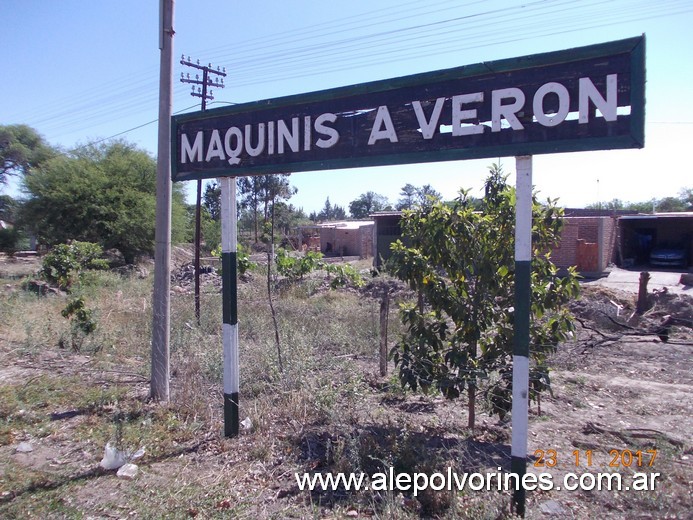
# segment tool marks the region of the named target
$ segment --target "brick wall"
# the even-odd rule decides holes
[[[551,258],[555,265],[560,268],[565,268],[577,265],[577,243],[579,232],[579,226],[577,222],[573,222],[567,218],[562,231],[560,243],[552,249]]]
[[[321,251],[325,254],[329,254],[347,256],[358,256],[362,258],[367,258],[372,254],[373,228],[373,224],[352,228],[326,227],[321,229],[320,233]]]
[[[610,218],[608,219],[604,219],[602,261],[602,266],[606,267],[611,263],[616,261],[616,253],[618,241],[618,232],[619,230],[617,218]]]
[[[570,266],[576,266],[580,269],[577,252],[578,240],[588,243],[599,244],[601,237],[601,269],[606,268],[614,259],[618,228],[615,218],[610,217],[567,217],[564,222],[564,226],[561,236],[561,240],[558,246],[552,249],[552,259],[555,265],[560,268],[566,268]]]
[[[361,259],[368,258],[372,256],[373,247],[373,243],[374,225],[367,225],[359,228],[360,234],[360,248],[359,255]]]

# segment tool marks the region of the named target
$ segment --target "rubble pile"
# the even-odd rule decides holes
[[[193,263],[187,263],[172,271],[171,276],[172,291],[179,293],[193,293],[195,282],[195,267]],[[200,288],[206,292],[221,291],[222,279],[213,266],[200,265]]]

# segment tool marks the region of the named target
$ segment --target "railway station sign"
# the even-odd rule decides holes
[[[480,158],[644,147],[645,43],[643,36],[596,45],[483,63],[432,72],[179,115],[172,117],[172,177],[174,181],[209,178]]]

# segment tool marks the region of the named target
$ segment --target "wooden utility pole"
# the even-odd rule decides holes
[[[226,77],[226,69],[221,70],[218,66],[215,71],[212,67],[211,62],[208,66],[200,65],[199,58],[194,64],[191,60],[189,55],[186,60],[186,58],[184,54],[179,62],[183,65],[195,68],[202,71],[202,80],[197,73],[194,79],[190,78],[190,74],[185,75],[181,71],[181,76],[180,81],[184,83],[192,83],[192,89],[190,95],[201,98],[201,111],[205,111],[207,99],[214,100],[213,93],[208,87],[224,88],[223,77]],[[198,326],[200,325],[200,260],[201,238],[201,212],[202,180],[198,178],[197,182],[195,228],[194,284],[195,315]],[[213,80],[209,77],[210,73],[222,77],[219,81]]]
[[[172,81],[173,59],[173,36],[174,0],[160,0],[160,76],[156,201],[155,256],[151,358],[151,378],[150,387],[151,397],[156,400],[168,401],[170,396],[169,384],[170,312],[170,263],[171,241],[171,193],[172,189],[171,174],[171,118],[173,94]]]

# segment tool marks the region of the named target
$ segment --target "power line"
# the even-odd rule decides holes
[[[620,18],[615,21],[595,24],[591,15],[585,15],[582,19],[592,23],[573,24],[574,17],[571,17],[571,25],[563,27],[554,23],[536,23],[536,18],[530,27],[540,27],[525,34],[515,31],[501,35],[489,29],[485,40],[478,40],[485,35],[474,34],[461,38],[454,36],[448,39],[422,44],[421,40],[425,37],[412,38],[410,46],[391,49],[382,47],[378,50],[374,50],[373,46],[364,46],[359,55],[348,55],[339,60],[338,52],[330,54],[322,52],[324,58],[321,62],[309,55],[303,56],[310,64],[300,70],[289,62],[283,67],[274,66],[272,61],[264,63],[251,78],[244,81],[240,77],[233,82],[237,86],[248,86],[278,79],[298,79],[337,70],[345,70],[382,63],[384,56],[389,56],[389,61],[417,58],[440,54],[439,43],[451,43],[455,45],[447,48],[446,52],[465,50],[531,39],[541,36],[547,36],[588,29],[605,27],[624,23],[621,11],[615,12]],[[661,13],[660,4],[645,11],[631,11],[629,21],[635,21],[681,13]],[[239,76],[248,77],[250,71],[246,68],[237,72]],[[433,47],[433,49],[422,52],[408,52],[412,49],[419,49]],[[326,62],[331,66],[326,69],[321,66]],[[358,58],[357,62],[349,63],[354,58]],[[489,28],[494,24],[486,23]]]
[[[158,118],[147,122],[128,129],[117,133],[112,135],[108,137],[102,138],[73,148],[67,151],[71,153],[86,147],[93,146],[112,139],[147,126],[158,122]],[[178,111],[174,112],[174,114],[178,114],[197,107],[197,104],[185,108]]]
[[[226,67],[222,71],[218,65],[215,71],[210,62],[208,66],[200,65],[199,58],[194,64],[191,60],[189,55],[186,59],[184,54],[180,60],[180,64],[190,67],[202,72],[202,78],[200,79],[197,73],[194,79],[190,77],[190,72],[185,75],[182,71],[180,81],[192,85],[192,97],[201,97],[201,110],[205,112],[208,99],[212,100],[214,99],[211,87],[221,88],[225,87],[223,78],[226,77]],[[201,238],[201,214],[202,180],[198,178],[196,196],[194,275],[194,305],[195,315],[198,326],[200,325],[200,260]],[[210,74],[216,77],[211,79]],[[198,90],[195,90],[196,85]]]
[[[674,16],[693,11],[693,5],[687,0],[664,0],[659,3],[610,1],[540,0],[501,9],[474,10],[477,5],[487,6],[489,1],[468,3],[462,6],[450,0],[424,5],[414,1],[401,4],[398,9],[388,7],[283,32],[232,43],[215,49],[219,56],[233,58],[225,61],[233,69],[234,87],[251,86],[269,82],[301,79],[338,71],[343,71],[476,49],[591,29],[603,28],[649,19]],[[46,125],[40,130],[79,132],[115,118],[124,118],[156,105],[156,73],[148,70],[136,75],[134,81],[127,77],[108,83],[106,90],[94,90],[60,100],[49,107],[37,107],[23,115],[32,126]],[[416,24],[402,24],[411,19],[418,20]],[[178,85],[176,95],[186,92]],[[441,17],[446,12],[452,16]],[[512,23],[512,31],[507,30]]]

